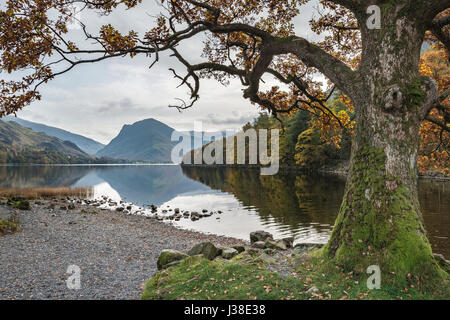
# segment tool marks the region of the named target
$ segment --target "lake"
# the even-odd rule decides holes
[[[259,170],[230,168],[181,167],[177,165],[72,165],[68,166],[0,166],[0,188],[51,187],[92,187],[95,198],[107,196],[117,201],[122,200],[140,206],[156,205],[161,208],[180,208],[181,210],[200,211],[205,209],[224,213],[195,221],[184,219],[169,222],[178,227],[248,240],[249,233],[256,230],[264,230],[273,233],[275,237],[295,236],[295,242],[308,242],[323,243],[328,240],[344,191],[345,179],[330,175],[307,175],[296,172],[281,172],[274,176],[260,176]],[[450,258],[450,181],[436,181],[421,179],[419,183],[419,196],[425,224],[434,252],[443,254],[446,258]]]

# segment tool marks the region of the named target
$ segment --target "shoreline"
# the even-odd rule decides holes
[[[305,169],[295,166],[280,166],[279,169],[280,172],[297,172],[307,174],[329,174],[338,176],[342,178],[347,178],[348,170],[326,168],[312,169]],[[197,167],[212,168],[230,168],[243,169],[256,170],[262,167],[259,165],[240,165],[232,164],[234,165],[220,164],[207,165],[203,164],[180,164],[181,167],[192,167],[199,168]],[[418,179],[423,179],[441,181],[450,181],[450,177],[435,175],[426,174],[428,175],[418,175]]]
[[[0,215],[14,214],[20,221],[21,232],[0,236],[0,299],[139,299],[142,293],[143,286],[157,271],[156,262],[161,251],[167,249],[186,251],[200,242],[210,241],[219,246],[248,245],[244,240],[202,233],[189,230],[181,229],[153,218],[136,215],[130,215],[92,205],[75,203],[72,209],[61,209],[67,206],[69,200],[30,200],[31,210],[16,210],[4,204],[0,205]],[[78,265],[81,270],[81,290],[68,290],[66,283],[68,277],[67,268],[71,265]]]

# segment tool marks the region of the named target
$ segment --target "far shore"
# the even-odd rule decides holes
[[[329,174],[339,176],[345,178],[348,174],[348,169],[343,170],[342,168],[333,168],[329,167],[316,169],[307,169],[296,166],[280,166],[279,169],[280,172],[296,172],[308,174]],[[201,164],[186,164],[182,163],[184,164],[179,164],[183,167],[195,167],[218,168],[228,168],[247,169],[256,170],[261,168],[261,165],[252,165],[244,164],[246,165],[232,164],[215,164],[211,165]],[[420,179],[428,179],[435,180],[450,181],[450,177],[445,176],[436,174],[419,174],[418,177]]]

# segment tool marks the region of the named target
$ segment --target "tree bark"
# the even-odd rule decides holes
[[[434,259],[424,226],[417,194],[417,178],[416,165],[419,142],[419,127],[431,100],[437,95],[437,88],[429,78],[421,77],[418,70],[420,51],[425,31],[425,25],[399,7],[388,8],[384,6],[382,10],[383,17],[381,30],[362,29],[362,36],[365,44],[363,49],[361,66],[359,71],[361,80],[352,96],[356,113],[356,125],[349,171],[344,198],[330,239],[323,252],[350,271],[365,272],[369,265],[378,265],[384,273],[394,274],[400,279],[406,281],[408,274],[423,278],[439,276],[443,274]]]

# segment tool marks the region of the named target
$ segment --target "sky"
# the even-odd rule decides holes
[[[261,110],[242,97],[242,87],[238,79],[231,82],[226,88],[214,80],[201,80],[200,99],[191,109],[180,112],[167,106],[177,102],[174,98],[182,98],[188,100],[188,91],[186,87],[176,88],[179,82],[168,69],[173,66],[182,74],[185,69],[174,59],[164,54],[156,65],[149,69],[154,58],[139,56],[132,59],[128,57],[111,59],[98,63],[80,66],[40,87],[42,99],[17,112],[17,116],[23,119],[61,128],[96,140],[106,144],[119,133],[123,125],[130,124],[148,118],[154,118],[180,131],[193,130],[194,121],[201,121],[205,131],[215,131],[239,128],[256,117]],[[120,10],[107,17],[100,17],[93,13],[81,12],[79,19],[93,32],[103,24],[110,23],[121,31],[126,32],[132,29],[142,34],[153,26],[155,17],[161,10],[154,0],[144,0],[142,5],[129,10]],[[301,8],[301,13],[295,21],[295,34],[313,42],[319,37],[311,32],[308,21],[316,14],[317,1],[312,1]],[[204,61],[200,58],[201,36],[182,43],[179,51],[192,62]],[[75,25],[69,30],[69,38],[83,44],[82,31]]]

